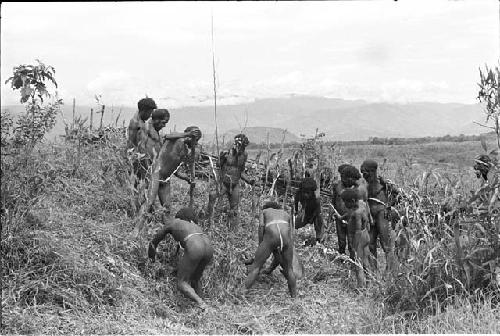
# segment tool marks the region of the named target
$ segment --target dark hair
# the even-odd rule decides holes
[[[348,166],[350,166],[350,164],[342,164],[339,166],[338,167],[337,171],[341,174],[343,169]]]
[[[193,209],[189,207],[185,207],[183,208],[182,208],[176,213],[175,218],[176,218],[187,221],[191,221],[195,223],[199,222],[198,221],[197,215],[195,213],[194,209]]]
[[[144,98],[138,101],[138,109],[141,111],[149,109],[156,109],[157,107],[156,103],[155,102],[152,98]]]
[[[360,167],[362,171],[373,171],[377,170],[378,166],[377,162],[373,160],[365,160]]]
[[[263,205],[263,209],[271,208],[273,209],[277,209],[277,210],[281,209],[281,206],[275,201],[268,201]]]
[[[236,140],[240,140],[243,146],[244,147],[248,146],[249,142],[249,141],[248,137],[244,134],[240,133],[241,134],[237,134],[234,138]]]
[[[346,165],[342,170],[341,172],[341,176],[348,178],[356,179],[356,180],[361,178],[361,175],[358,169],[355,167],[351,165]]]
[[[313,178],[309,177],[307,177],[303,179],[300,186],[300,190],[303,191],[312,191],[312,192],[316,191],[317,187],[317,183],[316,182]]]
[[[202,133],[198,126],[188,126],[184,131],[185,133],[190,132],[194,130],[195,131],[194,138],[195,136],[195,141],[197,141],[202,137]]]
[[[344,189],[341,193],[341,197],[344,202],[351,201],[358,201],[360,198],[358,190],[353,188],[347,188],[349,189]]]
[[[170,118],[170,114],[168,110],[166,109],[155,109],[152,114],[151,117],[153,120],[160,120],[168,118]]]

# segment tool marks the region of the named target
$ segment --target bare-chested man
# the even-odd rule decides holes
[[[170,119],[170,112],[166,109],[155,109],[151,115],[151,119],[147,122],[144,131],[139,134],[139,140],[138,145],[139,151],[148,155],[150,159],[153,159],[159,152],[162,144],[162,140],[159,132],[164,128]]]
[[[313,224],[315,229],[316,237],[305,244],[313,245],[317,242],[322,242],[324,238],[324,224],[321,212],[321,205],[320,201],[316,196],[317,183],[312,177],[306,177],[301,182],[300,186],[295,195],[294,205],[296,213],[298,213],[298,204],[300,203],[302,207],[302,212],[295,217],[295,228],[299,229],[308,224]]]
[[[148,212],[158,194],[161,205],[165,207],[168,213],[170,212],[170,179],[172,174],[189,183],[194,183],[189,175],[185,174],[181,169],[181,165],[189,165],[192,158],[192,151],[197,144],[202,135],[200,129],[195,126],[190,126],[182,133],[169,134],[164,137],[165,141],[160,150],[155,164],[153,168],[153,181],[151,190],[149,196],[149,201],[147,205]]]
[[[376,261],[377,255],[377,238],[379,238],[382,248],[386,254],[387,270],[393,270],[395,266],[394,244],[391,225],[388,220],[389,208],[396,203],[399,192],[397,188],[391,183],[378,175],[377,171],[378,167],[377,161],[369,160],[365,160],[361,166],[361,172],[367,183],[368,195],[368,203],[373,221],[373,226],[370,230],[370,250]]]
[[[196,223],[196,218],[194,212],[191,208],[183,208],[176,214],[175,219],[168,219],[163,227],[155,235],[149,244],[148,249],[148,256],[153,262],[155,259],[157,245],[170,233],[183,249],[183,254],[178,263],[178,268],[177,273],[179,290],[202,307],[207,307],[201,296],[201,285],[200,280],[207,265],[209,264],[213,257],[214,250],[208,237]]]
[[[138,139],[137,150],[145,156],[140,161],[141,165],[138,174],[139,179],[145,178],[146,174],[154,159],[159,152],[162,144],[162,140],[159,133],[163,129],[170,119],[170,115],[167,109],[155,109],[152,114],[150,120],[146,123],[146,127],[138,132],[137,137]]]
[[[140,131],[146,128],[146,122],[150,117],[153,112],[157,107],[155,101],[150,98],[144,98],[138,101],[138,111],[133,117],[130,121],[128,129],[128,137],[127,148],[135,148],[138,146],[139,140],[138,136]]]
[[[231,229],[237,231],[239,228],[239,219],[240,183],[240,179],[251,185],[255,185],[255,180],[246,175],[245,170],[245,166],[248,155],[244,150],[249,143],[249,141],[245,134],[239,134],[234,137],[234,143],[231,149],[220,154],[219,163],[220,167],[219,186],[213,184],[209,196],[206,217],[212,221],[213,212],[216,200],[220,195],[224,195],[228,196],[230,208],[228,216]]]
[[[259,245],[257,250],[247,278],[245,282],[245,286],[248,290],[253,284],[257,278],[260,270],[270,255],[273,254],[273,263],[265,273],[270,273],[276,268],[278,264],[282,267],[284,276],[287,280],[290,294],[293,298],[297,295],[296,282],[296,276],[293,269],[294,248],[290,228],[290,217],[286,211],[282,210],[278,203],[273,201],[269,201],[264,204],[262,214],[260,215],[259,232]]]
[[[347,227],[348,235],[352,237],[352,247],[354,251],[354,256],[352,259],[360,264],[355,266],[355,270],[359,287],[364,287],[366,283],[364,269],[369,267],[369,249],[370,237],[368,231],[370,224],[368,209],[360,197],[360,193],[354,188],[343,189],[341,196],[347,210],[346,214],[343,216],[347,222]]]

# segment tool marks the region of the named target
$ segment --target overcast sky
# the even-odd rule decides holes
[[[14,66],[33,62],[37,59],[55,67],[60,96],[68,103],[75,97],[78,104],[92,104],[94,95],[101,94],[106,105],[135,106],[137,101],[146,95],[155,99],[160,107],[213,104],[211,21],[212,12],[214,20],[214,39],[220,104],[293,94],[307,94],[341,98],[391,102],[428,101],[474,103],[477,94],[478,66],[499,64],[499,1],[438,1],[407,0],[403,1],[269,2],[193,2],[1,3],[1,72],[3,105],[19,102],[17,94],[4,84]]]

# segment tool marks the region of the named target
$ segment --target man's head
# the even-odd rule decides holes
[[[155,130],[159,132],[168,122],[170,118],[170,114],[168,110],[166,109],[155,109],[152,114],[151,116],[152,120],[152,124],[155,129]]]
[[[358,202],[360,198],[359,194],[357,189],[344,189],[340,195],[345,205],[348,209],[354,209],[358,207]]]
[[[180,220],[188,221],[196,223],[198,222],[198,220],[197,216],[192,208],[188,207],[183,207],[185,208],[182,208],[176,213],[175,218],[182,219]]]
[[[360,167],[361,173],[367,182],[373,182],[375,181],[377,177],[377,173],[378,165],[376,161],[372,160],[365,160]]]
[[[339,165],[337,170],[339,174],[342,174],[342,171],[345,167],[350,166],[352,165],[348,164],[344,163],[346,164],[341,164],[340,167]]]
[[[357,181],[361,178],[361,174],[357,168],[351,165],[345,165],[343,169],[340,172],[341,180],[343,185],[348,188],[357,185]]]
[[[477,156],[474,160],[474,164],[473,168],[475,172],[477,178],[481,178],[481,177],[485,180],[487,180],[487,176],[489,171],[492,164],[492,160],[489,156],[485,154],[482,154]]]
[[[157,106],[154,100],[150,98],[144,98],[140,100],[139,99],[138,105],[139,115],[142,120],[145,121],[150,118],[151,114],[152,114],[153,110],[157,108]]]
[[[300,187],[300,191],[304,199],[314,199],[315,197],[315,192],[317,189],[317,185],[316,181],[312,178],[311,177],[307,177],[302,180]]]
[[[190,134],[186,137],[185,142],[190,148],[196,145],[202,136],[202,133],[200,129],[196,126],[188,126],[184,131],[184,133],[188,133]]]
[[[234,141],[233,148],[239,153],[243,152],[248,145],[249,144],[249,140],[245,134],[239,134],[234,137]]]

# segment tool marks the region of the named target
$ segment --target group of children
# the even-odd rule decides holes
[[[391,195],[397,195],[397,189],[377,174],[377,162],[367,159],[361,166],[361,172],[351,164],[339,166],[340,180],[333,185],[331,206],[335,214],[340,253],[344,253],[347,245],[351,259],[359,262],[356,271],[359,286],[365,286],[364,268],[369,267],[370,254],[376,258],[377,238],[386,254],[389,268],[394,266],[394,248],[391,239],[391,227],[386,213],[388,207],[394,199]],[[184,175],[178,169],[191,156],[194,161],[194,149],[202,133],[197,126],[188,127],[183,133],[173,133],[162,138],[159,133],[169,120],[171,114],[165,109],[158,109],[152,98],[143,98],[138,103],[139,111],[130,122],[128,143],[129,151],[138,153],[138,157],[133,166],[138,179],[144,179],[149,168],[152,178],[147,207],[149,209],[158,195],[163,207],[170,211],[170,178],[173,174],[193,184],[193,176]],[[290,294],[293,298],[297,295],[296,280],[302,276],[303,270],[294,249],[292,231],[311,223],[315,226],[316,238],[311,244],[324,241],[325,225],[321,213],[321,202],[316,196],[317,185],[313,178],[307,177],[301,181],[301,185],[295,196],[294,210],[298,213],[298,203],[302,205],[302,212],[293,218],[276,202],[269,199],[264,202],[260,216],[258,232],[259,244],[254,258],[249,261],[250,267],[245,286],[248,290],[253,284],[270,254],[274,254],[271,266],[263,272],[270,274],[279,264],[283,267],[281,271],[287,280]],[[178,265],[178,286],[181,292],[202,306],[200,279],[204,270],[213,258],[214,251],[209,238],[198,224],[196,215],[190,206],[178,211],[174,218],[167,216],[163,227],[156,234],[149,244],[148,249],[149,258],[154,261],[157,245],[170,233],[185,251]],[[221,153],[219,160],[220,174],[216,178],[210,194],[205,218],[212,219],[215,200],[221,195],[227,195],[230,205],[229,218],[232,229],[237,230],[239,225],[238,212],[240,179],[253,186],[256,180],[245,174],[246,153],[245,148],[249,142],[245,134],[238,134],[230,151]]]

